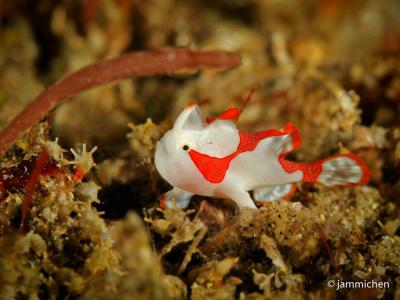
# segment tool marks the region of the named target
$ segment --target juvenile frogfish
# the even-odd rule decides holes
[[[369,181],[370,173],[367,167],[360,157],[353,154],[337,155],[313,162],[295,162],[285,159],[289,153],[300,147],[301,141],[299,131],[289,122],[281,130],[271,129],[254,133],[243,132],[238,129],[235,122],[241,113],[239,109],[232,108],[227,110],[214,119],[203,120],[198,105],[190,104],[182,112],[176,120],[172,129],[166,132],[156,146],[155,159],[156,168],[162,177],[174,188],[162,196],[164,205],[171,207],[187,208],[192,196],[197,195],[220,198],[231,199],[241,208],[256,208],[256,203],[276,200],[290,197],[294,192],[297,184],[303,182],[320,183],[326,186],[351,186],[364,184]]]

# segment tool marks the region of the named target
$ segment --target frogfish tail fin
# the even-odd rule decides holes
[[[315,181],[323,184],[327,186],[350,186],[364,184],[368,182],[370,178],[370,171],[366,165],[359,156],[352,154],[347,154],[343,155],[337,155],[311,164],[320,164],[320,173],[315,177]]]

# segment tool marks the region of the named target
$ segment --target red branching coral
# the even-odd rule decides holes
[[[27,183],[26,186],[22,210],[22,216],[20,224],[20,231],[22,232],[24,228],[25,221],[29,208],[32,198],[34,192],[39,182],[40,175],[47,164],[50,158],[49,153],[44,147],[40,154],[35,163],[35,166],[33,170],[32,174]]]
[[[24,160],[17,165],[11,167],[5,168],[0,169],[0,201],[6,199],[10,192],[16,189],[21,189],[25,188],[31,176],[35,166],[38,156],[34,156],[27,160]],[[57,165],[57,163],[54,159],[50,158],[43,169],[41,175],[54,175],[63,171]]]

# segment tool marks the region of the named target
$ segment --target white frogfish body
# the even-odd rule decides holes
[[[157,144],[155,156],[155,165],[161,176],[175,188],[162,196],[164,204],[170,207],[186,208],[194,194],[206,196],[231,199],[241,208],[247,207],[256,208],[255,204],[291,196],[295,189],[296,183],[307,182],[318,182],[328,186],[349,186],[368,183],[370,175],[369,171],[364,163],[358,156],[351,154],[334,156],[311,163],[300,163],[286,160],[286,155],[300,146],[300,134],[292,124],[286,124],[282,130],[271,129],[255,133],[245,133],[238,130],[233,120],[239,116],[240,112],[235,109],[229,109],[212,121],[204,122],[197,105],[191,104],[186,107],[178,117],[172,129],[167,132]],[[249,195],[251,190],[253,198]]]

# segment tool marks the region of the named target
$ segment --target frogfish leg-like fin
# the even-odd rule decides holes
[[[232,200],[237,204],[240,209],[247,208],[257,209],[257,208],[253,200],[250,196],[248,192],[244,191],[236,191],[229,195]]]
[[[296,184],[294,183],[289,183],[287,184],[278,185],[274,186],[271,186],[259,188],[253,191],[253,197],[256,202],[256,203],[261,205],[266,203],[267,202],[278,200],[283,198],[288,199],[293,195],[296,189]]]
[[[163,208],[177,208],[186,209],[189,204],[191,199],[194,194],[181,189],[176,187],[173,188],[173,189],[160,196],[160,207]]]

